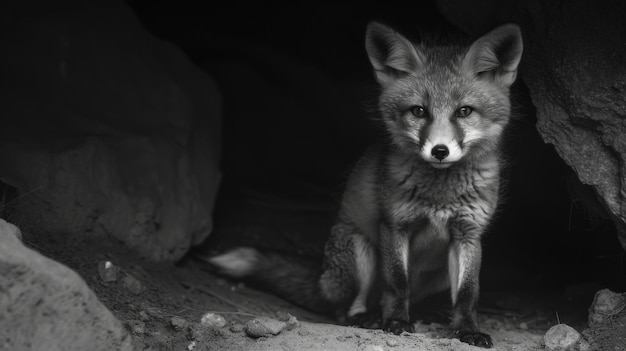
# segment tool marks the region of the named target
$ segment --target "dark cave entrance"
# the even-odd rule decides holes
[[[368,116],[375,92],[362,44],[362,30],[369,19],[380,19],[415,32],[423,30],[447,33],[451,28],[431,1],[420,8],[420,21],[416,25],[414,12],[398,12],[391,6],[363,5],[358,10],[346,5],[338,5],[330,11],[325,5],[287,6],[280,11],[236,22],[238,7],[225,4],[219,5],[210,14],[189,6],[162,3],[145,6],[131,1],[140,18],[155,35],[178,44],[197,63],[217,78],[224,100],[224,152],[222,164],[224,175],[215,212],[215,230],[202,249],[215,251],[238,245],[250,245],[266,249],[299,254],[319,261],[324,240],[333,221],[343,182],[352,164],[369,143],[376,138],[376,124]],[[587,306],[600,286],[622,292],[626,287],[624,276],[624,255],[614,225],[607,217],[589,187],[581,184],[571,169],[560,158],[552,146],[544,143],[535,128],[535,111],[522,79],[514,88],[516,116],[505,138],[508,167],[504,173],[506,192],[498,215],[485,239],[482,287],[485,296],[494,291],[549,291]],[[240,50],[243,43],[250,44],[249,50]],[[217,38],[218,44],[207,44]]]

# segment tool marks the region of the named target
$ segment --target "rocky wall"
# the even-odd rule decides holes
[[[0,106],[2,124],[0,131],[0,177],[3,183],[17,189],[17,197],[10,202],[19,225],[27,232],[79,240],[83,238],[112,238],[123,242],[147,258],[174,260],[185,254],[191,245],[201,242],[211,233],[213,207],[219,181],[221,99],[213,79],[205,72],[193,65],[180,49],[149,34],[123,1],[40,1],[22,2],[12,1],[4,4],[0,35],[0,45],[4,48],[0,57]]]

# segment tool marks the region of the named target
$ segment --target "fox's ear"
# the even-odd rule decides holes
[[[522,37],[520,29],[516,24],[506,24],[494,29],[478,39],[473,43],[465,55],[463,62],[463,66],[465,70],[476,76],[487,77],[496,83],[508,87],[514,82],[517,74],[517,68],[520,61],[523,49]]]
[[[380,84],[384,86],[392,82],[402,76],[409,74],[423,66],[423,60],[417,48],[406,38],[391,28],[376,22],[372,22],[368,24],[366,35],[366,49],[377,80]]]

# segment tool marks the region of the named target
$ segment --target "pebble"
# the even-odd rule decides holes
[[[204,326],[210,327],[213,328],[222,328],[226,326],[227,322],[224,317],[218,314],[212,313],[205,313],[201,318],[200,323]]]
[[[583,351],[588,349],[588,344],[575,329],[565,324],[558,324],[549,329],[544,336],[544,343],[547,350],[552,351]]]
[[[137,335],[143,335],[145,332],[145,323],[139,320],[130,320],[128,321],[127,322],[127,326],[131,333]]]
[[[394,338],[395,339],[390,339],[392,338],[386,340],[386,342],[387,346],[391,347],[395,347],[399,345],[399,341]]]
[[[112,262],[107,260],[108,261],[100,261],[98,264],[98,271],[100,278],[103,282],[113,282],[117,280],[119,272],[119,267],[115,266]]]
[[[287,326],[286,322],[279,321],[271,318],[265,317],[259,317],[249,321],[245,325],[244,330],[248,336],[255,338],[262,337],[266,337],[272,335],[276,335],[283,331]]]
[[[244,325],[240,323],[236,322],[232,322],[229,328],[229,330],[233,333],[241,333],[244,329]]]
[[[296,328],[300,327],[300,323],[296,317],[288,313],[287,312],[284,316],[278,315],[280,321],[282,321],[286,323],[286,329],[288,330],[292,330]]]
[[[189,325],[188,321],[183,318],[176,316],[175,316],[170,319],[170,324],[173,328],[174,330],[179,331],[183,330],[184,329]]]
[[[130,274],[126,274],[121,280],[122,284],[127,290],[136,295],[138,295],[142,293],[144,288],[142,283],[136,278]]]
[[[361,347],[361,351],[384,351],[384,350],[383,346],[379,345],[373,345],[369,344],[371,345],[367,345],[362,348]]]
[[[295,316],[292,316],[287,322],[287,328],[288,330],[292,330],[296,328],[300,327],[301,324],[300,323]]]

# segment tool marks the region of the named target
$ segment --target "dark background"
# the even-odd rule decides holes
[[[146,27],[156,36],[182,48],[191,59],[215,78],[223,98],[223,181],[215,214],[216,229],[201,250],[219,250],[229,246],[245,244],[282,251],[295,252],[318,260],[349,168],[367,145],[377,138],[376,119],[371,107],[376,95],[376,88],[364,48],[364,29],[369,20],[381,20],[413,36],[423,32],[434,32],[446,35],[456,30],[441,15],[432,1],[412,2],[408,5],[390,2],[353,5],[316,2],[275,6],[231,2],[193,4],[170,1],[128,1]],[[623,253],[612,224],[604,215],[591,189],[579,183],[574,173],[558,156],[551,145],[544,144],[535,129],[534,110],[521,76],[514,88],[515,117],[504,140],[509,167],[503,173],[507,189],[500,210],[485,238],[482,284],[484,290],[512,290],[544,288],[560,290],[578,286],[606,287],[620,291],[625,289]]]

